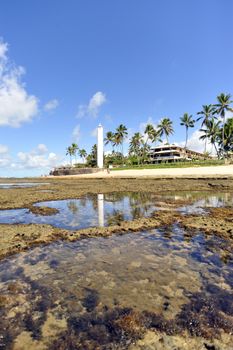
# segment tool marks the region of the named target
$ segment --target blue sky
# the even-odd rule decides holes
[[[180,142],[184,141],[184,130],[179,124],[179,118],[185,112],[195,115],[201,108],[202,104],[214,103],[219,92],[233,93],[233,0],[227,0],[44,0],[40,1],[22,0],[2,0],[0,6],[0,176],[30,176],[48,173],[51,166],[65,162],[65,148],[73,141],[89,151],[96,140],[94,131],[99,122],[103,124],[105,131],[113,130],[121,123],[125,124],[132,133],[143,129],[144,124],[150,121],[157,124],[162,117],[166,116],[172,119],[176,131],[170,142]],[[202,146],[198,140],[198,133],[194,129],[190,135],[190,147],[199,150]]]

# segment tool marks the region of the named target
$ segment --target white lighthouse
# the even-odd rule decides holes
[[[103,144],[103,128],[101,124],[99,124],[97,131],[97,167],[99,168],[103,168],[103,159],[104,155]]]

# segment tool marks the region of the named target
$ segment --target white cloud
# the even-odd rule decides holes
[[[53,152],[49,152],[45,144],[39,144],[38,146],[30,151],[26,152],[18,152],[17,156],[13,158],[8,151],[8,147],[3,145],[0,146],[0,150],[4,151],[0,155],[0,167],[2,172],[6,170],[9,176],[16,176],[16,174],[26,174],[30,175],[34,173],[35,174],[42,174],[47,173],[53,168],[64,163],[65,165],[65,158]]]
[[[5,60],[6,58],[6,54],[8,50],[8,44],[3,42],[0,38],[0,59],[1,59]]]
[[[10,158],[8,157],[3,157],[5,158],[0,158],[0,167],[4,168],[10,165]]]
[[[43,154],[47,153],[48,151],[47,146],[44,144],[39,144],[37,147],[38,153]]]
[[[22,123],[31,121],[38,111],[38,101],[36,97],[28,94],[23,83],[22,84],[21,77],[24,72],[24,68],[14,66],[10,61],[7,55],[8,48],[8,44],[0,40],[0,126],[20,127]]]
[[[90,99],[88,107],[88,111],[91,115],[96,116],[98,112],[100,107],[106,102],[106,99],[105,94],[99,91],[100,92],[95,93],[91,99]]]
[[[18,152],[17,157],[17,161],[11,164],[11,167],[19,169],[39,169],[43,170],[47,169],[48,170],[58,165],[61,160],[59,156],[52,152],[49,153],[47,147],[43,144],[39,144],[36,148],[31,151],[27,152]]]
[[[80,126],[78,123],[74,129],[72,133],[72,137],[73,141],[77,142],[78,144],[80,137],[81,133],[80,132]]]
[[[0,167],[2,168],[6,167],[10,165],[11,159],[9,152],[9,150],[8,146],[0,144]]]
[[[226,119],[226,120],[230,118],[233,118],[233,112],[229,111],[227,111],[225,115]],[[222,120],[222,119],[221,118],[221,120]]]
[[[45,111],[49,111],[53,110],[57,108],[59,104],[59,101],[57,99],[53,99],[49,101],[45,104],[44,109]]]
[[[92,96],[87,105],[79,105],[78,109],[77,118],[82,118],[86,116],[90,116],[94,118],[96,118],[102,105],[108,100],[106,100],[106,96],[103,92],[99,91]]]
[[[0,144],[0,153],[1,155],[6,154],[10,151],[9,150],[7,146],[5,145]]]
[[[205,141],[199,139],[202,134],[204,134],[199,130],[197,130],[193,132],[188,139],[187,146],[188,149],[202,153],[204,152],[205,145]],[[207,142],[207,144],[206,151],[211,153],[214,154],[214,150],[212,145],[211,144]],[[183,141],[181,142],[175,143],[175,144],[180,146],[183,147],[185,146],[185,141]]]

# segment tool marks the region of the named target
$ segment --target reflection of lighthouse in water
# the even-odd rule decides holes
[[[104,196],[103,194],[99,194],[97,195],[98,201],[98,221],[99,227],[104,227]]]
[[[103,164],[104,158],[103,160],[104,155],[103,142],[103,128],[101,124],[100,123],[97,129],[97,167],[101,169],[103,168]]]

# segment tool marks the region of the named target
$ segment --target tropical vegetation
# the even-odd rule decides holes
[[[142,132],[137,131],[129,137],[129,130],[125,125],[121,124],[113,131],[107,131],[104,140],[105,145],[109,145],[112,150],[104,157],[106,166],[111,165],[122,166],[139,166],[149,163],[149,159],[150,149],[163,141],[165,144],[169,144],[169,137],[174,134],[175,128],[172,120],[168,117],[163,117],[157,125],[147,124]],[[211,153],[215,153],[219,160],[232,156],[233,152],[233,118],[231,115],[233,111],[232,105],[233,101],[230,94],[221,93],[217,97],[217,103],[202,105],[202,109],[196,113],[196,118],[192,115],[186,112],[180,117],[180,125],[185,127],[185,137],[184,148],[187,149],[189,140],[189,129],[192,128],[200,122],[199,130],[200,134],[200,140],[204,140],[204,146],[203,153],[207,155],[207,144],[212,145],[212,149]],[[97,158],[97,144],[93,146],[90,153],[88,155],[85,149],[81,149],[74,143],[66,149],[66,153],[70,158],[71,165],[73,156],[76,162],[77,153],[82,159],[84,166],[96,166]],[[127,139],[128,151],[123,150]]]

